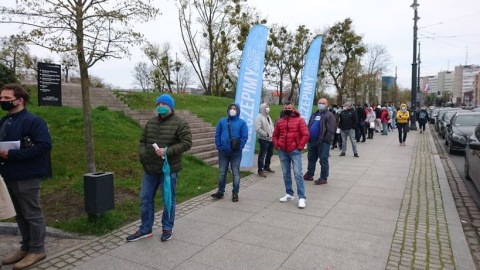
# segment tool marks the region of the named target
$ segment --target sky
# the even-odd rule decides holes
[[[248,0],[248,4],[256,8],[268,21],[267,25],[275,23],[287,26],[292,31],[302,24],[314,31],[330,26],[349,17],[353,20],[354,29],[356,33],[363,36],[363,42],[367,44],[378,44],[384,46],[392,58],[389,70],[384,72],[384,76],[394,76],[397,69],[398,83],[401,87],[410,88],[413,58],[413,23],[414,11],[410,6],[414,1],[390,0],[337,0],[333,1],[321,0]],[[418,17],[418,40],[421,44],[420,48],[421,68],[421,77],[435,75],[440,71],[453,70],[456,65],[480,64],[480,27],[478,21],[480,14],[480,0],[459,0],[455,1],[437,0],[418,0]],[[149,42],[160,44],[171,42],[173,53],[178,52],[179,60],[182,61],[180,52],[182,46],[178,21],[178,13],[173,0],[155,0],[156,5],[161,9],[162,14],[155,21],[139,25],[139,29]],[[95,64],[90,70],[90,74],[103,78],[106,82],[122,89],[133,88],[132,70],[136,63],[149,61],[141,52],[141,47],[131,48],[131,58],[113,59]],[[15,31],[13,27],[0,24],[0,35],[4,36]],[[38,48],[32,48],[31,52],[35,54],[55,56]],[[2,0],[3,6],[16,0]]]

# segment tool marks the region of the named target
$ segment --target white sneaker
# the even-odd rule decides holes
[[[281,202],[285,202],[294,200],[294,196],[287,194],[286,195],[280,198],[279,201]]]
[[[302,198],[300,198],[298,203],[298,207],[301,208],[305,208],[306,206],[306,199]]]

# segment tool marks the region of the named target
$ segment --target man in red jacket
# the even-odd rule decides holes
[[[306,208],[306,199],[305,192],[302,169],[302,151],[309,140],[309,131],[304,119],[300,115],[299,111],[295,110],[293,104],[290,102],[285,102],[283,108],[284,116],[278,120],[272,136],[274,147],[278,151],[281,164],[286,192],[285,196],[279,199],[280,202],[285,202],[294,200],[294,192],[292,188],[292,181],[291,170],[293,166],[294,175],[297,186],[297,191],[299,199],[298,206],[300,208]]]

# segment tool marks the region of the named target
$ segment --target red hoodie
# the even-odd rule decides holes
[[[300,115],[299,110],[293,110],[292,116],[284,116],[279,119],[274,129],[273,135],[272,137],[275,149],[280,149],[287,153],[294,151],[296,149],[303,150],[305,146],[308,142],[310,137],[308,128],[304,119]]]

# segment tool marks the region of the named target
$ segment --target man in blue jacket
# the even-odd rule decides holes
[[[233,176],[233,182],[232,201],[237,203],[240,184],[240,165],[242,157],[242,151],[248,139],[248,128],[246,122],[240,118],[240,108],[238,104],[232,102],[227,109],[227,117],[222,118],[217,125],[215,137],[215,141],[218,152],[219,164],[219,176],[218,191],[210,196],[215,199],[221,199],[224,197],[227,172],[230,164]]]
[[[14,264],[13,269],[24,269],[42,260],[46,257],[44,248],[46,227],[43,213],[40,204],[40,194],[41,180],[49,175],[48,157],[52,147],[51,138],[46,123],[40,118],[28,112],[26,106],[29,100],[29,93],[19,84],[6,84],[0,90],[0,101],[1,109],[8,112],[6,116],[0,119],[0,142],[13,141],[19,142],[19,148],[12,148],[0,151],[0,173],[4,179],[17,214],[16,219],[22,238],[20,250],[2,260],[3,265]]]
[[[329,162],[328,162],[330,146],[333,140],[333,136],[336,130],[336,121],[335,117],[328,109],[328,100],[322,97],[318,102],[318,110],[310,116],[308,126],[310,135],[310,139],[308,145],[308,162],[307,171],[304,176],[304,180],[311,181],[315,173],[316,163],[319,159],[320,167],[320,178],[313,182],[317,185],[327,184],[329,173]]]

